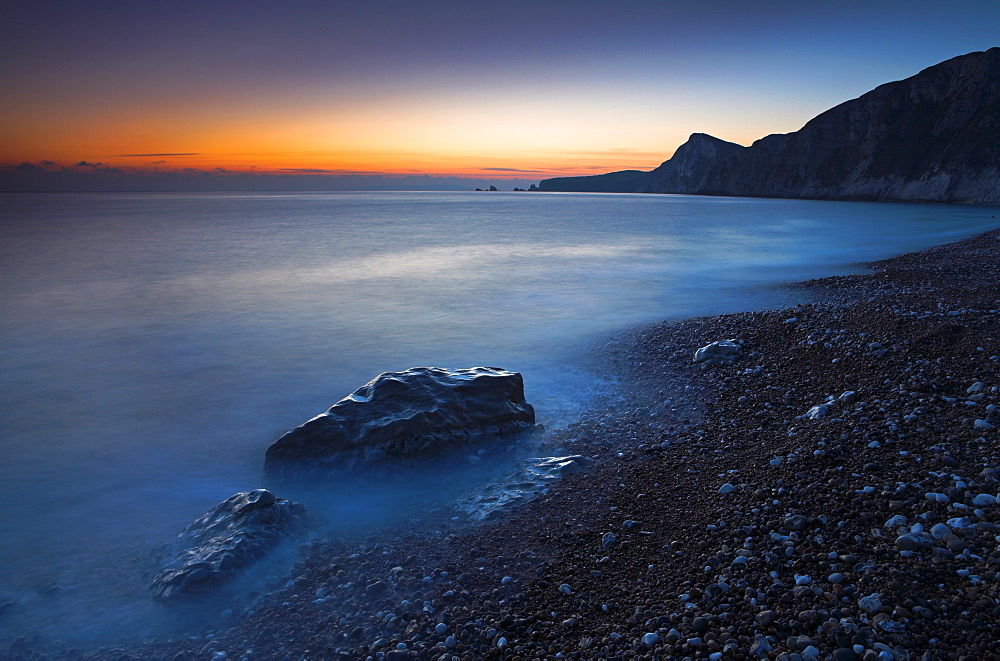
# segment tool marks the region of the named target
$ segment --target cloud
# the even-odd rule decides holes
[[[343,169],[329,169],[307,168],[279,168],[277,172],[283,172],[301,174],[323,174],[346,175],[369,175],[384,176],[386,173],[375,171],[363,171]]]
[[[191,156],[200,155],[200,153],[194,152],[185,152],[181,153],[147,153],[125,154],[121,154],[111,155],[111,157],[161,157],[184,156]]]
[[[211,171],[218,173],[231,173],[231,171],[220,167],[216,167]]]
[[[105,163],[101,162],[92,163],[84,160],[82,160],[75,164],[78,167],[94,167],[94,168],[105,165]]]
[[[45,172],[44,169],[30,162],[23,162],[12,169],[19,174],[36,174]]]
[[[537,170],[531,170],[511,168],[493,167],[489,167],[485,168],[480,168],[481,170],[486,171],[510,172],[525,173],[540,173],[545,171]]]
[[[50,160],[42,160],[44,161],[40,161],[41,165],[46,166],[51,166],[55,165],[55,162]]]
[[[94,169],[99,172],[113,174],[122,173],[123,171],[122,169],[111,167],[99,167]]]

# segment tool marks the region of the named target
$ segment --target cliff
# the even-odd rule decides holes
[[[718,159],[723,159],[747,148],[735,143],[724,141],[703,133],[692,134],[687,142],[677,149],[672,158],[666,161],[650,173],[645,186],[637,192],[697,193],[704,189]]]
[[[685,193],[717,195],[1000,204],[1000,47],[947,60],[904,80],[886,84],[824,112],[793,133],[766,136],[746,148],[702,134],[695,134],[667,161],[650,173],[632,172],[635,188],[613,192]],[[543,180],[539,190],[600,190],[582,186],[601,177]]]
[[[536,190],[550,192],[590,192],[623,193],[644,192],[651,173],[635,170],[626,170],[599,175],[576,177],[563,177],[544,180],[540,182]]]

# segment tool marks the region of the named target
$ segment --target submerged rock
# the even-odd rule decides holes
[[[438,456],[455,449],[501,438],[516,438],[532,432],[535,427],[534,409],[524,400],[523,381],[520,374],[493,367],[477,367],[468,369],[412,368],[405,371],[384,373],[332,406],[328,411],[289,431],[267,449],[264,468],[265,480],[281,480],[304,476],[323,478],[344,476],[365,468],[399,465],[420,458]]]
[[[189,525],[179,536],[179,542],[184,548],[173,561],[160,570],[153,579],[151,587],[155,598],[168,602],[184,596],[207,592],[236,575],[271,552],[282,542],[296,535],[303,530],[306,522],[305,508],[300,504],[283,498],[277,498],[269,490],[258,489],[235,494]]]
[[[515,505],[525,503],[546,492],[551,483],[568,474],[585,470],[590,462],[589,458],[579,455],[556,457],[539,457],[522,459],[515,468],[498,478],[473,489],[456,501],[456,507],[474,520],[484,520]]]

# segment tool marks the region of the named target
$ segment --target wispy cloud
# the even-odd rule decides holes
[[[184,152],[182,153],[147,153],[125,154],[119,154],[111,155],[111,157],[161,157],[184,156],[195,156],[201,154],[197,152]]]
[[[324,174],[347,175],[385,175],[386,173],[375,171],[368,171],[341,169],[300,168],[278,168],[276,172],[282,172],[302,174]]]
[[[510,172],[523,173],[540,173],[545,171],[539,170],[518,169],[514,168],[492,167],[479,168],[484,171]]]

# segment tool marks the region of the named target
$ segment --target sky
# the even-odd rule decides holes
[[[999,45],[1000,2],[868,0],[864,2],[608,0],[383,1],[127,0],[0,0],[0,161],[0,189],[34,177],[64,182],[96,181],[193,182],[271,187],[282,181],[297,189],[316,181],[423,182],[429,187],[459,180],[525,182],[551,177],[656,167],[695,131],[746,145],[766,134],[792,132],[825,109],[949,58]]]

